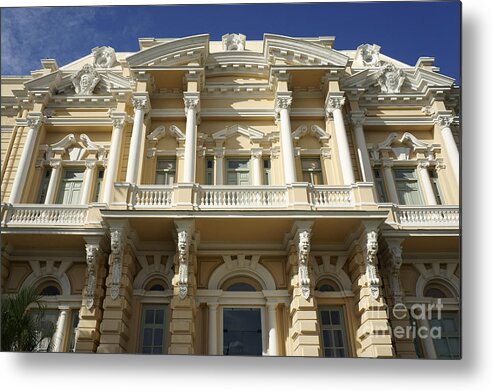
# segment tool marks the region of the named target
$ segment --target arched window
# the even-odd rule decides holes
[[[428,283],[425,288],[424,291],[424,296],[426,297],[437,298],[452,298],[457,296],[453,294],[451,289],[444,285],[443,283],[435,281],[431,281],[433,282]]]
[[[145,290],[148,291],[164,291],[168,289],[167,284],[163,281],[160,279],[153,279],[147,283],[145,287]]]
[[[245,276],[235,277],[228,280],[221,286],[224,291],[235,292],[252,292],[261,291],[262,289],[259,283],[253,279]]]
[[[334,281],[330,279],[326,279],[322,280],[317,284],[316,289],[320,292],[336,292],[340,291],[338,284]]]
[[[61,294],[61,290],[60,289],[55,283],[51,282],[47,282],[39,286],[38,289],[39,294],[43,296],[56,296]]]

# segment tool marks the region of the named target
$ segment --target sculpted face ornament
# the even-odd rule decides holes
[[[113,263],[112,278],[110,286],[110,291],[111,297],[114,301],[118,298],[119,294],[120,283],[122,270],[121,253],[122,243],[121,238],[121,234],[119,230],[114,230],[111,234],[111,247],[113,259]]]
[[[97,73],[92,65],[86,64],[81,70],[71,77],[72,83],[74,86],[76,95],[92,95],[94,90],[94,89],[100,80],[99,74]]]
[[[227,34],[222,37],[223,49],[223,50],[228,51],[241,51],[245,50],[246,36],[242,34]]]
[[[369,67],[376,67],[380,65],[379,54],[379,46],[375,45],[372,45],[366,44],[361,47],[360,52],[361,58],[364,65],[364,66]]]
[[[188,269],[189,247],[189,233],[184,230],[179,232],[178,233],[178,246],[179,268],[179,278],[178,282],[179,288],[179,295],[180,299],[184,299],[187,295],[188,291]]]
[[[303,231],[299,233],[298,248],[298,274],[301,291],[303,297],[308,300],[310,296],[310,282],[308,268],[308,264],[310,248],[310,231]]]
[[[91,50],[93,54],[94,60],[94,66],[98,68],[109,68],[113,67],[116,61],[116,56],[115,51],[112,47],[104,46],[102,47],[97,47]]]
[[[378,299],[379,295],[379,279],[377,275],[376,267],[378,247],[377,233],[373,231],[367,234],[367,252],[365,262],[366,270],[366,274],[371,294],[374,299]]]
[[[386,63],[380,73],[378,79],[379,84],[382,92],[387,94],[400,93],[401,88],[405,78],[402,70],[397,68],[392,64]]]
[[[87,266],[88,278],[86,296],[86,308],[89,310],[93,308],[94,302],[95,291],[96,287],[97,273],[97,268],[96,270],[99,249],[97,246],[91,245],[86,245],[86,262]]]

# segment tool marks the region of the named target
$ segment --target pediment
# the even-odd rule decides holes
[[[97,69],[100,78],[99,82],[94,89],[92,95],[101,95],[110,93],[117,90],[131,90],[132,88],[129,79],[118,73],[108,70]],[[56,85],[57,95],[71,95],[75,94],[75,89],[72,80],[73,72],[69,73],[65,73]]]
[[[208,55],[209,39],[209,34],[202,34],[164,42],[147,48],[127,57],[127,62],[131,68],[140,67],[164,67],[186,65],[192,63],[196,65],[203,66]]]
[[[331,66],[345,67],[349,59],[347,56],[333,49],[298,39],[279,35],[264,34],[264,54],[267,61],[274,65],[308,65]]]
[[[227,139],[228,138],[239,135],[242,135],[254,140],[257,139],[263,139],[265,135],[260,131],[256,129],[249,127],[245,127],[238,125],[235,125],[228,127],[214,133],[212,135],[213,140]]]
[[[165,137],[173,137],[181,141],[185,141],[185,135],[176,125],[172,125],[166,128],[164,125],[162,125],[153,130],[147,137],[148,140],[156,142]]]
[[[374,160],[380,160],[380,151],[388,151],[392,153],[397,160],[409,160],[412,154],[419,152],[423,153],[427,156],[431,156],[438,146],[434,144],[429,144],[420,140],[410,132],[404,132],[400,138],[398,136],[396,132],[391,132],[385,140],[380,143],[370,146],[370,154]]]
[[[309,126],[305,124],[300,126],[293,132],[292,131],[292,136],[293,140],[298,140],[301,138],[309,135],[314,137],[320,141],[325,142],[329,141],[330,137],[323,129],[318,126],[319,125],[314,124],[309,127]]]

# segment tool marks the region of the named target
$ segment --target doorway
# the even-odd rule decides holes
[[[258,356],[262,356],[262,335],[261,312],[261,308],[223,308],[223,355],[235,355]]]

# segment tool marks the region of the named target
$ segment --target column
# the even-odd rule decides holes
[[[217,315],[218,303],[208,303],[208,307],[209,311],[208,320],[209,335],[208,344],[208,355],[218,355],[217,348],[217,336],[218,332],[217,325]]]
[[[33,153],[38,132],[42,122],[42,116],[34,117],[27,118],[27,127],[28,125],[27,135],[15,177],[9,199],[9,203],[13,204],[20,202],[22,194],[25,184],[30,164],[32,160]]]
[[[186,120],[185,149],[184,170],[183,183],[195,183],[196,152],[197,134],[196,124],[200,101],[199,97],[199,93],[185,92],[184,97]]]
[[[94,177],[96,166],[96,161],[92,160],[86,160],[86,170],[83,185],[81,197],[81,204],[86,205],[90,203],[91,199],[91,192],[94,181]]]
[[[363,182],[373,182],[372,170],[363,129],[364,118],[364,114],[359,113],[352,116],[352,121],[353,121],[356,145],[359,163],[363,178]]]
[[[291,184],[296,182],[296,173],[294,155],[294,151],[292,139],[289,111],[292,101],[291,92],[286,92],[282,93],[278,93],[276,99],[276,112],[279,116],[281,129],[280,136],[284,170],[285,184]]]
[[[424,191],[425,201],[427,205],[437,205],[436,198],[433,189],[429,174],[428,168],[429,166],[429,162],[419,162],[418,166],[418,170],[422,185]]]
[[[52,352],[60,352],[62,348],[63,341],[65,333],[65,326],[67,317],[68,307],[61,307],[60,311],[56,326],[56,329],[54,333],[52,347]]]
[[[141,163],[140,154],[143,132],[144,115],[148,108],[148,97],[139,96],[132,99],[132,101],[134,108],[134,119],[131,138],[126,178],[126,182],[134,184],[137,182],[140,164]]]
[[[450,127],[451,122],[452,123],[453,119],[451,115],[439,115],[437,119],[437,123],[441,130],[441,134],[444,147],[449,159],[455,177],[458,185],[460,180],[459,155],[458,149]]]
[[[326,108],[326,112],[331,113],[333,117],[335,130],[336,139],[342,171],[344,185],[350,185],[355,182],[354,173],[352,165],[348,141],[341,108],[344,104],[345,100],[341,93],[331,94],[327,95]]]
[[[58,187],[60,183],[61,172],[62,172],[61,160],[57,159],[55,160],[51,160],[49,163],[52,169],[45,199],[45,205],[54,204],[56,201],[56,192]]]
[[[251,157],[253,172],[253,179],[252,183],[254,186],[258,186],[262,185],[262,148],[252,148],[251,153]]]
[[[224,184],[223,177],[223,168],[224,148],[216,148],[214,151],[214,159],[215,157],[214,164],[215,176],[215,180],[214,184],[217,185],[222,185]]]
[[[267,303],[268,315],[268,325],[269,329],[268,338],[268,352],[270,356],[278,356],[277,335],[277,303]]]
[[[383,163],[383,167],[385,182],[389,198],[389,201],[395,204],[399,204],[399,201],[397,191],[395,185],[394,178],[392,170],[392,162],[388,161],[384,161]]]
[[[113,128],[107,168],[105,176],[105,180],[103,194],[103,202],[107,204],[111,204],[113,185],[117,178],[118,166],[120,160],[121,146],[123,134],[123,130],[126,122],[124,118],[113,118]]]

